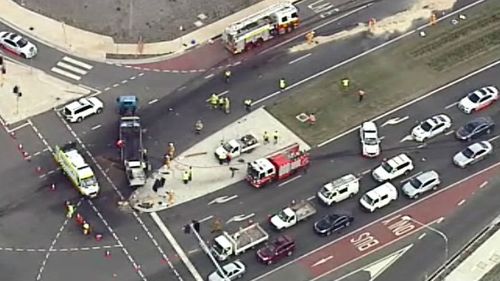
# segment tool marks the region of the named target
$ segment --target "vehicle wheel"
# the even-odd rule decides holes
[[[351,193],[349,196],[349,198],[352,198],[354,195],[354,193]]]
[[[81,118],[80,116],[77,120],[78,123],[82,122],[83,120],[82,116]]]
[[[293,253],[293,251],[288,251],[287,254],[287,256],[291,256]]]
[[[239,279],[243,276],[241,274],[236,277]]]
[[[433,190],[437,190],[439,186],[440,185],[436,185],[431,189]]]
[[[410,172],[410,170],[406,170],[408,171],[405,171],[404,175],[408,175]]]
[[[267,261],[267,265],[271,265],[272,264],[272,260],[268,260],[270,261]]]
[[[333,232],[329,231],[326,233],[326,236],[330,236],[332,233]]]
[[[99,108],[96,110],[96,114],[98,114],[102,113],[103,109],[101,108]]]
[[[411,198],[414,199],[418,199],[419,195],[420,194],[416,194]]]
[[[28,58],[27,57],[24,53],[21,53],[20,56],[24,59]]]
[[[492,133],[491,132],[491,129],[489,129],[485,132],[488,134]]]

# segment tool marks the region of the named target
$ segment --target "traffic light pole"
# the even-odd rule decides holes
[[[198,232],[193,225],[193,223],[188,224],[190,225],[191,230],[195,235],[199,242],[202,249],[209,257],[215,266],[218,272],[220,272],[225,281],[230,281],[226,274],[222,269],[218,262],[212,254],[210,250]]]

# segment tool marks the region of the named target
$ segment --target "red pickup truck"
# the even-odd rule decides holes
[[[295,249],[295,242],[290,236],[282,235],[277,238],[256,252],[257,258],[262,263],[269,265],[274,263],[278,261],[287,256],[291,256]]]

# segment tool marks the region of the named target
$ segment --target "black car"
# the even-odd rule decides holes
[[[465,125],[461,127],[456,131],[456,135],[457,139],[469,141],[473,139],[477,138],[485,134],[489,134],[494,130],[495,124],[491,117],[479,117],[469,121]]]
[[[348,215],[330,214],[322,218],[318,221],[314,223],[314,228],[315,232],[321,235],[325,235],[329,236],[334,232],[339,231],[349,226],[353,222],[354,218]]]

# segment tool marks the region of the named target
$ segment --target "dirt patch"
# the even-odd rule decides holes
[[[496,60],[500,57],[500,45],[498,41],[498,25],[492,20],[490,25],[477,23],[493,16],[500,16],[500,1],[489,1],[467,11],[470,17],[454,25],[447,21],[440,23],[428,30],[427,36],[422,37],[418,34],[414,34],[394,44],[332,71],[322,77],[294,90],[288,95],[269,108],[270,112],[287,125],[310,144],[318,144],[364,121],[372,118],[392,108],[409,101],[461,76]],[[315,113],[317,120],[316,125],[310,126],[297,120],[296,115],[303,113]],[[344,77],[349,77],[352,83],[347,91],[340,90],[340,80]],[[357,92],[361,89],[367,93],[362,103],[358,102]],[[465,30],[472,30],[465,36],[459,35]],[[358,39],[367,34],[357,34]],[[449,38],[446,42],[441,41],[443,37]],[[472,53],[476,54],[472,56],[463,55]],[[434,42],[440,42],[440,46]]]

